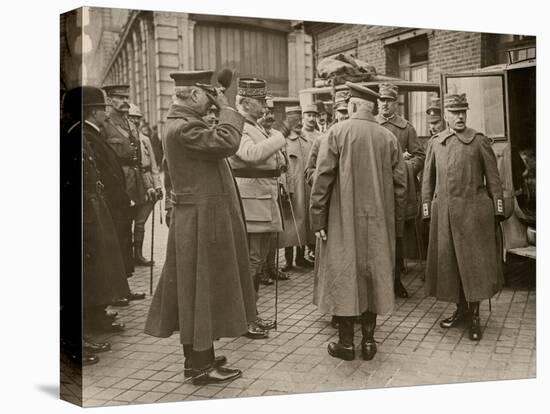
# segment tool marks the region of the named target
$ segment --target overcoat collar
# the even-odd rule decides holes
[[[358,110],[357,112],[353,113],[350,117],[350,119],[357,119],[366,120],[374,122],[376,122],[376,119],[372,113],[368,111],[364,110]]]
[[[250,125],[255,128],[259,131],[267,138],[269,138],[269,134],[266,132],[264,128],[255,121],[248,115],[247,114],[243,114],[243,115],[245,119],[245,123]]]
[[[384,117],[380,114],[378,114],[376,118],[376,119],[381,125],[385,123],[390,123],[397,127],[401,129],[404,129],[407,125],[408,124],[406,120],[397,114],[395,114],[390,118],[386,118]]]
[[[198,112],[193,109],[189,107],[176,104],[172,104],[168,111],[167,118],[191,118],[189,117],[196,118],[202,120],[202,116]]]
[[[466,127],[463,131],[459,132],[452,129],[448,128],[438,134],[435,139],[442,145],[447,139],[453,135],[455,135],[462,143],[466,144],[470,144],[474,138],[479,132],[471,128]]]

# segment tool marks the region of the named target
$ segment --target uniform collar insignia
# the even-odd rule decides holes
[[[474,138],[479,132],[471,128],[466,127],[463,131],[459,132],[455,131],[450,128],[448,128],[437,135],[434,138],[438,140],[439,143],[443,144],[446,140],[448,138],[453,135],[457,136],[460,141],[465,144],[470,144]]]

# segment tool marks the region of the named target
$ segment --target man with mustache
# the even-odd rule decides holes
[[[430,236],[426,269],[426,293],[440,300],[457,303],[455,313],[440,322],[441,327],[447,329],[465,322],[469,322],[469,339],[479,341],[482,336],[479,312],[480,300],[491,298],[502,286],[503,278],[499,252],[497,246],[496,228],[504,218],[503,190],[490,140],[481,133],[466,126],[468,103],[465,94],[452,94],[445,97],[445,118],[448,128],[431,138],[423,174],[422,197],[422,213],[424,219],[430,220]]]
[[[398,88],[394,84],[382,83],[379,87],[379,94],[378,105],[379,113],[376,118],[379,124],[383,126],[396,136],[401,147],[407,168],[407,199],[403,237],[396,238],[396,262],[394,278],[394,287],[396,296],[406,299],[409,295],[401,281],[401,274],[405,269],[404,260],[406,247],[410,255],[412,252],[414,257],[418,255],[416,220],[419,213],[419,200],[420,184],[416,176],[422,171],[424,165],[425,153],[418,139],[414,126],[397,113],[398,101]]]
[[[127,209],[127,214],[122,214],[114,220],[124,258],[127,277],[131,277],[134,270],[134,254],[133,247],[138,246],[140,252],[143,240],[138,233],[136,240],[132,244],[132,222],[138,206],[150,200],[155,200],[157,193],[152,183],[145,183],[144,178],[144,172],[141,167],[141,151],[139,137],[139,133],[133,124],[128,121],[129,101],[129,85],[110,85],[104,87],[111,104],[110,111],[102,129],[107,142],[115,152],[122,167],[126,182],[126,192],[131,201],[132,206]],[[125,306],[129,300],[139,300],[145,297],[145,293],[131,293],[113,304]],[[152,264],[148,262],[136,264]]]

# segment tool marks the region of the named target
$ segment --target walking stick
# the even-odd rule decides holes
[[[303,246],[300,238],[294,211],[292,204],[292,201],[289,195],[288,203],[289,202],[291,214],[293,222],[297,237],[300,248],[303,248]]]
[[[153,258],[154,254],[154,240],[155,218],[155,213],[156,201],[154,205],[153,205],[151,221],[151,252],[150,259],[151,263],[150,268],[150,295],[154,294],[153,293],[153,272],[154,262]]]
[[[275,264],[276,268],[275,275],[275,312],[274,329],[277,330],[278,316],[278,291],[279,269],[279,232],[276,232],[276,257]]]

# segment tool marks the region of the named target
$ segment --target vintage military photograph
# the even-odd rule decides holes
[[[73,207],[63,201],[70,193],[82,200],[81,286],[76,287],[67,250],[78,244],[78,233],[61,244],[61,399],[86,407],[229,398],[532,378],[536,377],[536,41],[534,35],[489,33],[161,11],[84,7],[60,15],[60,148],[74,148],[82,154],[61,165],[61,178],[77,173],[82,182],[62,188],[61,216]],[[63,235],[80,227],[61,223]],[[78,329],[71,323],[81,313]]]

